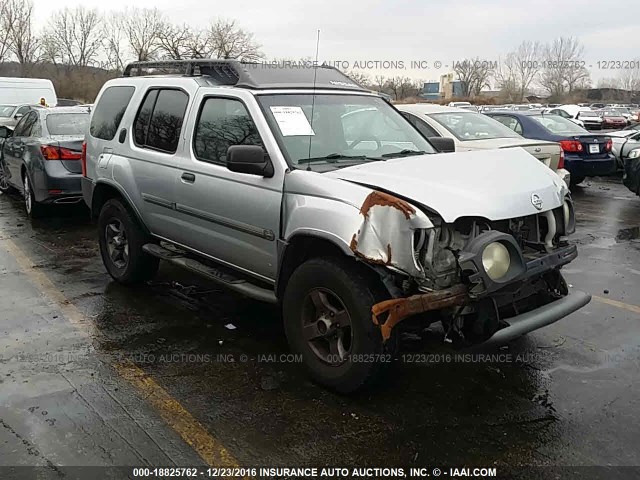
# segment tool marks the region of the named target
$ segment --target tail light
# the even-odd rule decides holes
[[[605,146],[605,150],[606,152],[610,152],[612,149],[612,140],[610,139],[606,142]]]
[[[557,168],[559,169],[563,169],[564,168],[564,164],[565,156],[564,150],[561,150],[558,164]]]
[[[86,159],[86,153],[87,145],[85,140],[82,145],[81,156],[81,166],[82,176],[85,177],[87,176]]]
[[[41,150],[43,157],[47,160],[81,160],[81,153],[65,148],[52,145],[41,145]]]
[[[59,160],[60,158],[60,153],[58,147],[50,145],[41,145],[41,151],[43,156],[45,160]]]
[[[563,140],[559,142],[561,147],[564,152],[582,152],[583,148],[582,144],[578,141],[574,140]]]

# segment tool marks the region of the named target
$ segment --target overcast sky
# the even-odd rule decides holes
[[[424,80],[437,79],[449,70],[443,66],[468,57],[496,60],[525,40],[547,41],[561,35],[579,37],[585,48],[585,61],[590,65],[594,83],[602,77],[616,77],[620,72],[599,70],[596,62],[610,60],[631,60],[640,57],[640,3],[636,0],[538,0],[534,1],[494,0],[237,0],[230,2],[212,2],[204,0],[136,0],[136,7],[157,7],[177,23],[185,22],[194,26],[203,26],[216,16],[235,19],[244,27],[253,32],[268,58],[290,58],[315,57],[316,30],[321,29],[320,60],[350,62],[369,60],[403,60],[407,68],[404,72],[391,71],[383,72],[387,76],[402,73]],[[34,0],[37,25],[43,25],[52,11],[66,6],[73,7],[80,4],[105,11],[105,7],[116,10],[132,5],[130,0]],[[429,70],[408,71],[412,59],[428,62]],[[442,62],[443,67],[435,69],[435,61]]]

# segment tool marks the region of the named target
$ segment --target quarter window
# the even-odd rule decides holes
[[[130,100],[134,92],[135,88],[131,86],[114,86],[106,89],[103,93],[95,109],[91,120],[90,133],[93,137],[105,140],[112,140],[115,136]]]
[[[183,91],[171,89],[153,89],[148,91],[136,118],[134,124],[134,141],[138,146],[152,149],[168,153],[175,153],[179,142],[180,134],[189,97]]]
[[[194,151],[197,158],[202,161],[224,165],[226,164],[227,149],[234,145],[253,145],[263,147],[263,143],[258,132],[257,128],[243,103],[235,99],[217,98],[209,98],[204,101],[197,123],[194,136]]]

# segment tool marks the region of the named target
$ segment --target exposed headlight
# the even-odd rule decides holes
[[[494,242],[486,246],[482,254],[482,260],[483,266],[488,276],[493,280],[497,280],[503,277],[509,269],[511,261],[508,249],[501,243]]]
[[[640,157],[640,149],[635,149],[630,152],[628,158],[630,159],[634,159]]]

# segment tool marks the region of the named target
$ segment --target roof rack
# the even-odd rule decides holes
[[[145,61],[131,63],[126,66],[123,73],[123,77],[127,77],[147,75],[165,75],[206,76],[219,85],[231,85],[243,88],[259,89],[308,88],[368,91],[334,67],[322,65],[316,66],[310,63],[280,62],[244,62],[232,59],[189,59],[187,60]]]

